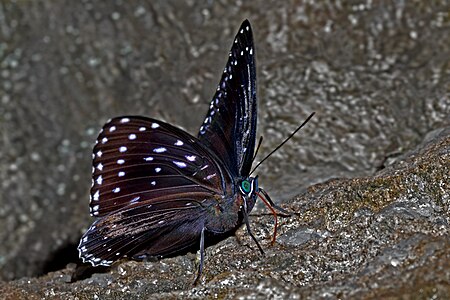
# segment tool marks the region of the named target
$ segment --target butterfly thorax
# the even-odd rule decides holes
[[[248,177],[237,181],[235,186],[239,191],[223,198],[218,198],[219,196],[210,200],[208,210],[209,211],[206,226],[207,231],[217,234],[228,232],[238,228],[243,222],[243,216],[242,211],[244,208],[248,212],[250,212],[254,206],[256,201],[257,193],[259,190],[257,177]]]

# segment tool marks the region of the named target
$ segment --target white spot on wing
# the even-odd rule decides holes
[[[117,187],[111,191],[113,191],[113,193],[117,193],[120,192],[121,189],[118,187]]]
[[[128,136],[129,140],[133,140],[136,139],[136,135],[135,134],[131,134]]]
[[[104,144],[109,140],[105,137],[101,139],[103,140],[102,141],[101,140],[102,144]]]
[[[196,156],[194,155],[188,156],[190,155],[187,155],[184,157],[188,160],[192,162],[196,160]]]
[[[156,181],[152,181],[151,184],[153,186],[155,186],[156,185]]]
[[[156,123],[152,123],[151,127],[152,129],[156,129],[156,128],[160,127],[160,125]]]
[[[161,170],[161,168],[157,167],[156,169],[155,167],[155,172],[159,173]]]
[[[121,171],[118,173],[119,178],[120,177],[121,177],[125,176],[125,172]]]
[[[101,150],[100,150],[96,153],[97,157],[101,157],[103,153],[102,152]]]
[[[123,159],[119,159],[118,161],[117,159],[117,164],[124,164],[125,160]]]
[[[119,149],[120,152],[122,153],[127,151],[127,147],[123,146],[122,145]]]
[[[130,119],[128,118],[122,118],[120,121],[120,123],[126,123],[130,121]]]
[[[147,157],[143,159],[146,161],[153,161],[154,158],[152,157]]]
[[[100,163],[97,165],[97,169],[101,171],[103,170],[103,166],[102,163]]]
[[[146,128],[144,127],[140,127],[139,130],[141,132],[146,131]]]
[[[185,168],[186,167],[186,163],[178,161],[173,161],[173,163],[177,166],[181,168]]]
[[[96,201],[100,200],[99,199],[99,190],[98,190],[94,193],[93,198],[93,200]]]
[[[100,185],[102,184],[103,178],[102,180],[102,175],[98,176],[98,178],[96,180],[97,184]]]
[[[116,126],[112,126],[109,128],[109,132],[112,132],[116,130]]]
[[[182,146],[184,144],[181,140],[177,140],[177,141],[174,145],[178,146]]]
[[[216,173],[209,175],[205,178],[208,180],[216,176]]]
[[[153,151],[153,152],[160,153],[166,152],[167,149],[163,147],[158,147],[160,148],[155,148]]]

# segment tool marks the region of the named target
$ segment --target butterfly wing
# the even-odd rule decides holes
[[[242,24],[236,36],[229,54],[229,58],[206,117],[198,135],[199,139],[219,156],[233,175],[245,177],[249,175],[254,152],[257,121],[256,83],[255,56],[252,33],[250,24],[247,19]]]
[[[91,215],[100,217],[83,236],[78,247],[81,258],[95,265],[108,265],[121,256],[166,255],[196,244],[203,226],[208,207],[217,195],[230,194],[230,187],[225,184],[232,181],[205,147],[201,145],[198,139],[169,124],[149,118],[131,117],[114,118],[104,126],[98,138],[93,155],[93,182],[90,206]]]
[[[130,205],[95,221],[83,236],[78,247],[80,255],[84,262],[90,262],[93,266],[102,265],[107,266],[122,256],[126,256],[140,259],[150,256],[160,257],[179,252],[198,245],[199,238],[203,227],[206,212],[198,198],[193,196],[189,197],[179,198],[175,201],[168,201],[156,203],[152,201]]]
[[[173,200],[187,194],[197,194],[201,195],[222,194],[223,190],[222,180],[224,175],[217,164],[200,144],[197,139],[186,132],[171,125],[157,120],[143,117],[120,117],[112,120],[105,125],[99,136],[93,152],[93,184],[91,191],[90,211],[92,216],[103,216],[136,202],[151,201],[156,202]]]

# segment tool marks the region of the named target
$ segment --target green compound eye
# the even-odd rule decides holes
[[[248,193],[249,191],[250,193],[251,186],[250,182],[246,180],[244,180],[243,182],[242,180],[241,186],[244,192]]]

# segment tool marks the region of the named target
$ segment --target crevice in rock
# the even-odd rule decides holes
[[[71,282],[74,282],[86,279],[91,277],[92,275],[97,274],[105,273],[109,271],[111,267],[101,266],[94,267],[92,266],[88,263],[82,263],[80,262],[77,266],[73,274],[72,275]]]
[[[77,248],[77,244],[71,243],[70,244],[66,244],[61,247],[54,252],[49,255],[47,260],[43,263],[42,272],[37,276],[45,275],[45,274],[63,269],[70,263],[80,264]]]

